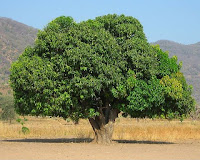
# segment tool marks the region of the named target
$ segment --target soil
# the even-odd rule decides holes
[[[49,159],[56,160],[65,159],[76,160],[80,159],[85,160],[111,160],[109,159],[118,160],[153,160],[157,159],[162,160],[200,160],[200,140],[194,141],[181,142],[173,143],[162,142],[140,141],[116,141],[112,144],[106,145],[95,144],[91,142],[91,139],[79,139],[74,138],[70,139],[26,139],[4,140],[0,140],[0,160],[45,160]]]

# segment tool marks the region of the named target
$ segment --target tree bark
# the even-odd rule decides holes
[[[102,107],[100,110],[100,115],[93,118],[89,118],[89,121],[93,129],[95,135],[94,142],[100,144],[107,144],[112,143],[112,138],[114,127],[114,123],[116,118],[117,118],[119,111],[115,109],[111,109],[109,105],[108,105],[104,108],[104,112]]]

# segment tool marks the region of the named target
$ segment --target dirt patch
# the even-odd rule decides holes
[[[107,159],[124,160],[132,159],[143,160],[153,160],[157,159],[162,160],[195,160],[199,159],[200,155],[200,141],[191,141],[175,143],[143,141],[117,141],[113,144],[109,145],[100,145],[91,143],[91,139],[80,139],[73,138],[69,139],[29,139],[7,140],[0,140],[0,154],[1,160],[13,160],[17,159],[24,160],[43,160],[52,159],[56,160],[63,159],[77,160],[75,159],[94,160],[102,159],[109,160]]]

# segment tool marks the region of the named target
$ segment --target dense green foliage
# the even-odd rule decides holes
[[[176,55],[177,56],[179,61],[182,61],[183,65],[183,66],[181,69],[181,70],[184,74],[188,83],[189,84],[193,85],[193,94],[192,94],[199,105],[200,105],[200,67],[199,63],[200,59],[200,42],[195,44],[187,45],[185,45],[173,42],[172,41],[162,40],[163,41],[158,41],[153,44],[159,44],[160,48],[164,51],[168,51],[170,56]]]
[[[10,79],[14,94],[16,108],[17,112],[22,114],[41,115],[61,116],[65,118],[69,117],[75,120],[82,118],[87,118],[95,116],[99,116],[101,107],[109,106],[132,116],[133,117],[150,117],[163,116],[167,118],[172,118],[176,116],[186,116],[194,107],[194,101],[191,96],[191,87],[188,86],[183,75],[180,71],[181,66],[177,64],[177,57],[169,58],[168,54],[164,52],[157,46],[151,46],[144,35],[142,26],[137,19],[130,17],[114,15],[106,15],[95,19],[77,23],[70,17],[58,17],[47,25],[43,30],[38,33],[37,38],[33,47],[28,47],[19,58],[12,66]]]
[[[27,45],[33,45],[35,37],[36,37],[37,29],[30,27],[16,21],[6,18],[0,18],[0,34],[2,35],[0,38],[0,92],[6,88],[6,90],[10,89],[8,85],[8,81],[10,73],[9,68],[10,70],[10,64],[17,59]],[[165,51],[169,51],[169,55],[170,57],[174,55],[178,56],[178,60],[183,62],[183,66],[181,70],[183,72],[188,83],[194,86],[192,94],[197,102],[200,103],[200,84],[199,86],[200,80],[199,76],[200,74],[200,68],[199,64],[200,58],[200,43],[193,44],[189,45],[185,45],[177,43],[170,41],[163,40],[155,42],[155,44],[159,44],[161,49]]]

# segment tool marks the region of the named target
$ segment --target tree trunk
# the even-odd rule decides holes
[[[100,114],[101,115],[94,117],[96,118],[89,118],[89,121],[92,127],[95,134],[94,142],[104,144],[108,144],[112,142],[112,138],[114,127],[114,123],[116,118],[117,118],[119,111],[115,109],[110,109],[110,108],[109,104],[104,110],[104,112],[102,108],[101,107]]]

